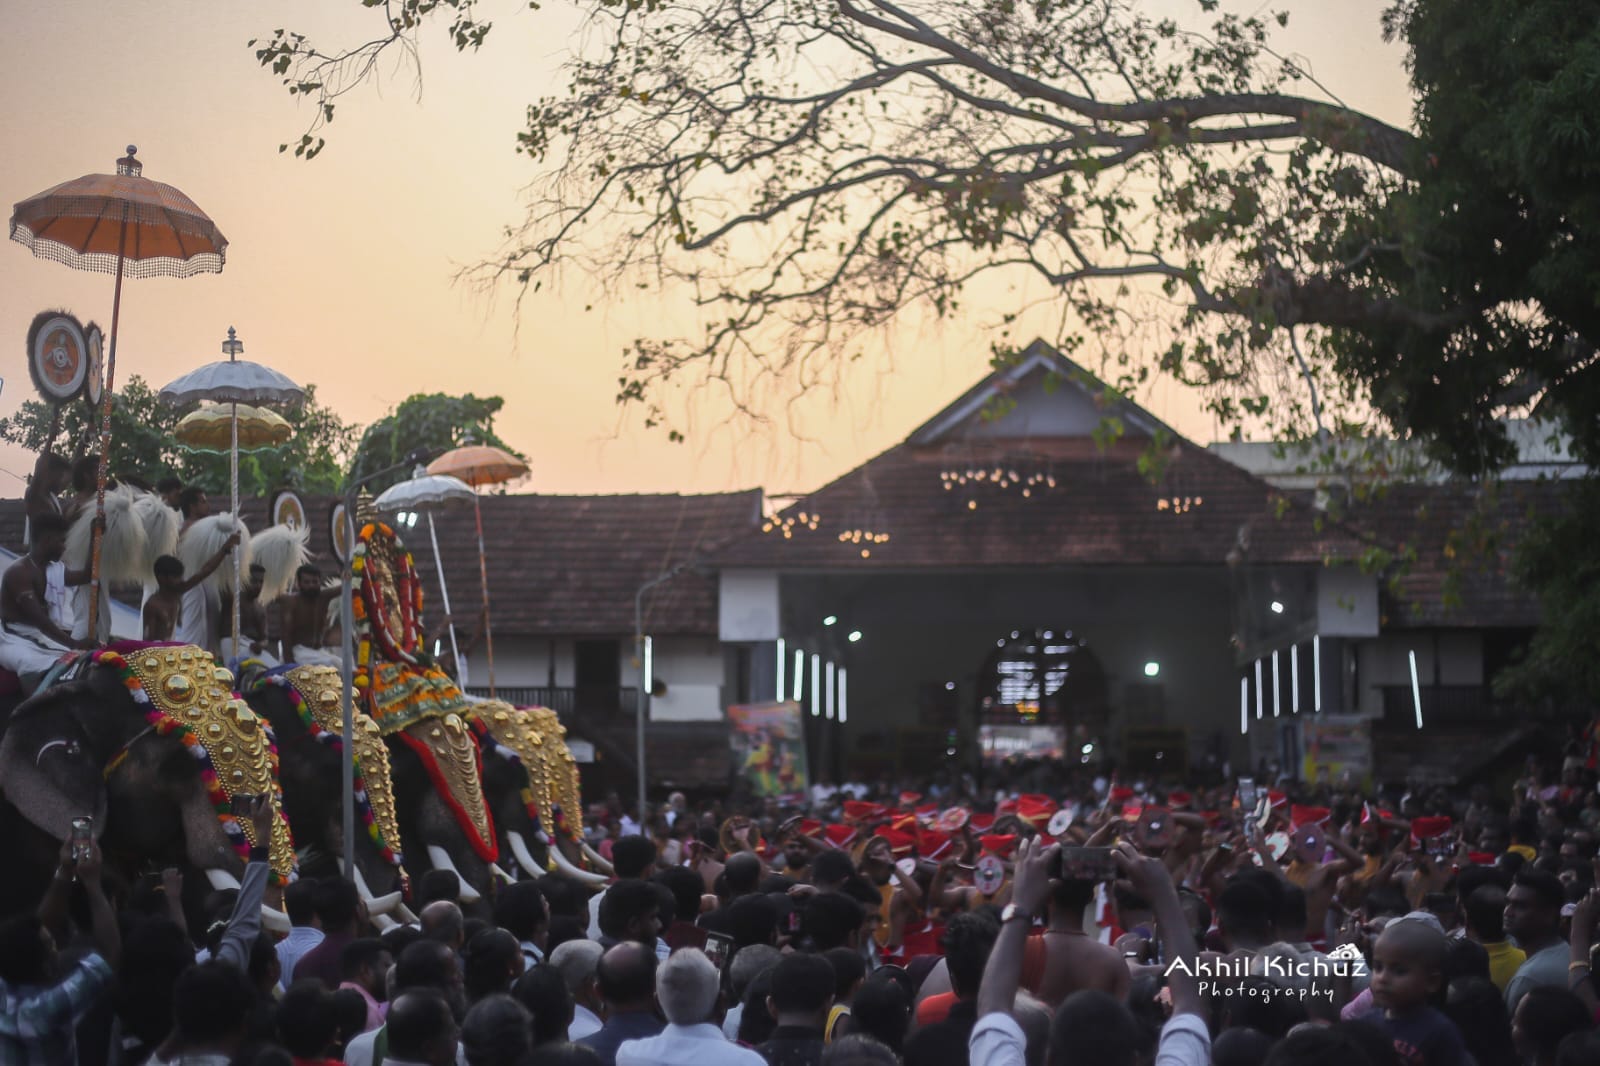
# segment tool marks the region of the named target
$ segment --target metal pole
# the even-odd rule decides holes
[[[239,454],[237,402],[231,402],[231,450],[230,457],[231,505],[236,530],[243,530],[240,516],[238,458]],[[241,611],[240,597],[242,584],[241,575],[242,563],[240,550],[237,546],[232,552],[233,573],[232,620],[232,649],[234,658],[242,658],[239,646]]]
[[[642,598],[646,591],[666,579],[664,575],[642,585],[635,594],[635,654],[640,674],[640,695],[636,711],[636,756],[638,816],[641,833],[645,833],[647,824],[646,797],[646,761],[645,724],[649,710],[650,692],[643,679],[644,653],[644,640],[642,622]]]
[[[128,206],[124,204],[120,228],[112,322],[103,393],[101,419],[101,445],[97,474],[97,490],[96,513],[98,521],[92,529],[90,599],[86,639],[95,644],[100,643],[98,636],[99,603],[101,591],[100,567],[105,509],[104,503],[108,468],[114,381],[120,312],[120,298],[124,274],[124,260]]]
[[[448,617],[452,614],[433,515],[430,510],[427,514],[430,537],[441,590],[441,599],[444,612]],[[458,687],[464,690],[468,687],[467,665],[460,657],[454,623],[452,619],[446,626],[457,667],[457,679]]]
[[[483,621],[488,669],[490,699],[496,698],[496,693],[492,632],[490,617],[489,591],[486,569],[486,561],[479,496],[474,485],[474,504],[480,567],[480,578],[482,594]]]
[[[345,878],[353,881],[355,877],[354,738],[354,627],[352,585],[352,565],[356,537],[354,527],[355,490],[362,482],[356,482],[346,490],[344,517],[347,549],[342,571],[341,605],[342,709],[342,754],[341,761],[343,858]]]

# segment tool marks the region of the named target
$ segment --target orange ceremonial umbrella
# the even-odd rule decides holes
[[[489,612],[489,591],[480,503],[476,489],[488,485],[501,484],[521,478],[529,473],[529,467],[523,460],[497,447],[481,445],[468,445],[453,449],[432,462],[427,468],[428,474],[453,476],[472,486],[480,564],[480,575],[490,696],[495,697],[495,683],[492,634]]]
[[[132,144],[112,175],[91,174],[60,184],[15,204],[10,223],[10,238],[28,247],[36,257],[54,260],[76,269],[115,274],[113,313],[103,389],[96,513],[103,518],[122,283],[124,277],[184,277],[223,270],[227,241],[209,217],[188,196],[171,186],[144,178]],[[95,527],[91,552],[92,589],[88,635],[95,640],[100,594],[101,531]]]

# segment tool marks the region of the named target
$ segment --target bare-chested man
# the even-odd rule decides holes
[[[24,494],[25,513],[30,522],[45,514],[61,515],[65,511],[60,495],[70,484],[72,466],[68,460],[49,451],[45,451],[38,456],[33,473]]]
[[[59,564],[65,550],[68,523],[61,515],[41,514],[32,524],[32,544],[29,553],[8,567],[0,581],[0,666],[15,672],[30,692],[45,672],[70,650],[91,647],[91,643],[76,641],[61,623],[67,586],[85,584],[89,579],[88,571],[67,571]]]
[[[315,565],[305,564],[296,571],[295,595],[280,600],[282,649],[284,662],[309,663],[331,663],[336,659],[323,651],[325,634],[328,628],[327,614],[329,605],[341,592],[338,586],[324,588],[320,571]]]
[[[218,568],[240,541],[240,534],[236,531],[213,556],[192,576],[185,579],[183,562],[172,556],[162,556],[154,562],[154,573],[158,588],[145,603],[143,614],[143,634],[146,641],[170,641],[182,617],[186,593],[198,586]]]

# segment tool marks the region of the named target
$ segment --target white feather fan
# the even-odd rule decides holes
[[[106,523],[101,545],[100,576],[104,583],[142,583],[149,577],[150,569],[146,529],[135,514],[133,506],[138,491],[125,484],[107,492],[105,498]],[[64,560],[70,569],[81,569],[89,567],[95,511],[91,506],[81,513],[69,530]]]
[[[165,555],[175,555],[182,519],[179,512],[165,503],[160,496],[149,492],[140,492],[133,502],[133,511],[145,529],[146,539],[146,548],[149,564],[146,570],[146,576],[152,573],[155,559]]]
[[[297,570],[309,560],[309,527],[304,525],[292,525],[279,524],[270,527],[251,540],[251,563],[266,567],[259,603],[266,604],[289,591]]]
[[[238,548],[240,568],[248,570],[251,560],[251,540],[248,528],[230,513],[210,515],[195,522],[181,535],[177,549],[177,557],[183,562],[186,576],[194,574],[220,550],[227,539],[237,528],[241,533],[241,541]],[[206,579],[205,586],[209,597],[216,598],[232,587],[233,566],[226,562]]]

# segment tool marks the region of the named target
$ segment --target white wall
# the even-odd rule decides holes
[[[1325,567],[1317,572],[1317,632],[1325,637],[1376,637],[1380,630],[1380,614],[1377,576],[1362,573],[1356,566]]]
[[[779,575],[771,571],[722,570],[719,575],[719,627],[721,640],[731,642],[755,642],[776,640],[780,635]]]
[[[1482,635],[1471,631],[1418,631],[1392,633],[1361,643],[1356,652],[1358,661],[1358,709],[1365,715],[1382,714],[1381,686],[1410,685],[1409,651],[1416,651],[1419,683],[1424,688],[1433,683],[1436,658],[1439,669],[1439,683],[1446,685],[1479,685],[1484,683]]]

